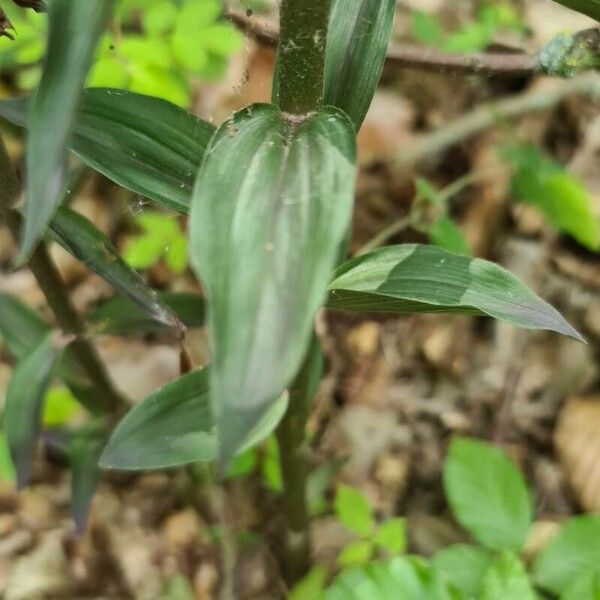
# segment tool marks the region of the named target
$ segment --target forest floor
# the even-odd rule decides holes
[[[562,519],[581,510],[600,511],[600,398],[598,360],[600,348],[600,257],[552,230],[534,208],[513,202],[508,169],[498,156],[497,146],[516,137],[534,143],[572,171],[586,185],[600,216],[600,104],[575,95],[551,108],[484,131],[441,153],[429,155],[408,173],[399,173],[394,158],[411,149],[416,139],[487,101],[529,91],[552,91],[565,82],[543,77],[482,78],[388,69],[359,139],[361,163],[352,247],[355,252],[385,227],[407,216],[414,196],[416,173],[440,189],[472,171],[489,172],[451,198],[451,212],[475,255],[496,260],[526,281],[541,296],[556,306],[586,338],[587,345],[549,333],[524,331],[486,319],[432,315],[398,317],[327,312],[319,317],[327,368],[309,420],[311,466],[337,465],[334,479],[360,488],[381,516],[401,515],[407,518],[410,550],[427,555],[465,536],[449,515],[442,491],[441,466],[452,434],[471,435],[501,443],[524,470],[534,493],[536,521],[527,552],[540,548]],[[258,471],[210,490],[194,483],[186,471],[133,474],[108,473],[99,485],[86,534],[77,539],[69,517],[69,483],[66,469],[49,454],[38,458],[33,485],[18,493],[7,486],[0,487],[0,595],[8,600],[38,598],[177,599],[177,573],[187,578],[198,600],[215,599],[223,575],[231,578],[239,599],[275,600],[286,596],[277,564],[281,500]],[[138,400],[179,373],[178,345],[171,339],[102,337],[97,342],[116,382],[127,395]],[[273,52],[248,41],[245,52],[234,60],[226,81],[198,89],[195,112],[218,122],[233,108],[269,98]],[[73,203],[121,244],[127,229],[123,218],[147,209],[142,200],[124,194],[105,182],[93,179]],[[590,22],[544,0],[530,3],[528,49],[534,49],[559,30],[583,30]],[[52,250],[80,308],[87,309],[111,293],[109,287],[57,249]],[[312,524],[314,561],[331,564],[349,536],[327,511]],[[35,307],[44,302],[29,273],[20,271],[0,277],[0,290],[9,291]],[[196,289],[190,273],[177,277],[158,264],[148,275],[153,284],[166,289]],[[204,332],[197,331],[188,340],[195,363],[202,364],[208,355]],[[390,242],[426,241],[422,234],[405,227]],[[4,388],[11,369],[5,355],[0,353],[0,391]],[[1,258],[6,265],[13,249],[1,239]],[[222,549],[221,541],[234,552],[233,561]],[[406,34],[402,22],[397,25],[399,38]]]

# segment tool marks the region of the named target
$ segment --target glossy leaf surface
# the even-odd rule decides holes
[[[308,345],[314,316],[324,300],[327,286],[341,243],[349,226],[353,200],[355,144],[353,126],[346,116],[335,109],[328,109],[300,122],[288,122],[272,105],[255,105],[237,113],[220,128],[212,141],[195,185],[191,222],[191,261],[207,291],[213,351],[212,393],[219,431],[221,463],[226,463],[236,454],[240,443],[269,407],[282,393],[298,369]]]
[[[62,351],[60,345],[55,343],[51,334],[44,338],[34,351],[19,362],[13,371],[7,391],[4,419],[4,425],[12,458],[16,469],[18,486],[21,487],[27,483],[29,479],[32,459],[34,455],[40,428],[40,419],[43,399]]]
[[[532,520],[532,504],[528,489],[520,472],[504,453],[490,444],[467,438],[455,438],[451,443],[444,467],[443,479],[445,493],[454,517],[466,529],[483,545],[494,550],[520,550],[528,533]]]
[[[341,109],[348,114],[358,129],[362,123],[375,93],[382,72],[391,32],[396,4],[396,0],[333,0],[327,43],[325,71],[324,103]]]
[[[26,150],[27,180],[25,204],[25,218],[20,251],[22,257],[27,257],[41,238],[61,199],[61,193],[65,180],[65,154],[71,134],[85,79],[91,64],[98,39],[111,13],[113,0],[86,0],[80,3],[69,0],[53,0],[49,6],[48,21],[49,25],[48,42],[41,83],[33,98],[28,111],[28,136]]]
[[[85,217],[65,207],[61,207],[52,220],[51,225],[52,237],[65,249],[121,292],[139,305],[142,309],[159,322],[174,328],[178,326],[178,319],[167,305],[161,301],[157,293],[148,286],[140,274],[127,264],[109,239],[101,232]]]
[[[330,287],[329,307],[342,309],[401,313],[442,312],[487,315],[527,329],[544,329],[554,331],[584,341],[579,333],[550,305],[534,294],[525,284],[500,266],[484,260],[455,254],[436,247],[414,244],[408,244],[382,248],[351,260],[340,266]]]
[[[114,431],[102,455],[100,463],[102,467],[127,470],[142,470],[168,468],[195,462],[209,462],[217,457],[217,436],[210,401],[208,368],[191,372],[168,384],[151,395],[129,412]],[[287,408],[287,398],[283,395],[271,408],[241,444],[242,450],[265,439],[275,428]]]
[[[165,331],[166,327],[161,321],[153,318],[128,298],[116,296],[101,303],[92,313],[89,318],[95,333],[114,335],[140,335]],[[199,294],[175,292],[159,292],[158,296],[161,302],[168,307],[178,317],[182,324],[189,328],[196,328],[204,325],[204,300]]]
[[[187,213],[194,179],[205,150],[214,131],[214,127],[176,106],[164,100],[127,91],[107,88],[95,88],[84,91],[69,146],[84,162],[110,179],[125,188],[156,201],[178,212]],[[0,101],[0,116],[19,126],[25,126],[28,99],[20,98]]]

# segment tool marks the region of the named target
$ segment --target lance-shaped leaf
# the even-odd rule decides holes
[[[433,312],[447,312],[465,314],[487,315],[527,329],[542,329],[554,331],[583,341],[581,335],[550,305],[538,297],[523,283],[508,271],[491,262],[455,254],[433,246],[407,244],[383,248],[353,259],[340,266],[330,287],[329,307],[352,310],[406,313]]]
[[[357,129],[361,126],[375,93],[383,68],[392,27],[396,4],[396,0],[333,0],[327,43],[325,71],[324,103],[338,107],[351,117]]]
[[[113,297],[99,305],[92,313],[89,318],[95,333],[114,335],[136,335],[151,333],[159,333],[167,329],[163,323],[154,319],[128,298],[120,297]],[[158,294],[161,301],[170,308],[173,313],[177,315],[182,324],[189,328],[196,328],[204,326],[204,300],[200,295],[191,293],[163,292]]]
[[[16,361],[20,361],[31,354],[39,344],[51,331],[50,326],[42,319],[40,315],[16,298],[6,294],[0,294],[0,336],[9,352]],[[65,381],[77,399],[87,408],[97,413],[102,405],[102,399],[85,373],[78,364],[71,348],[67,348],[63,354],[56,374]]]
[[[217,436],[211,408],[208,369],[201,369],[187,374],[161,388],[131,410],[119,424],[113,433],[102,455],[100,463],[103,468],[131,470],[144,470],[174,467],[194,462],[209,462],[217,457]],[[270,435],[287,409],[287,395],[279,398],[258,424],[241,443],[241,451],[260,442]]]
[[[571,9],[587,15],[599,21],[600,21],[600,0],[553,0]]]
[[[0,293],[0,335],[9,353],[18,361],[26,357],[40,342],[49,333],[50,328],[38,313],[15,297],[8,294]]]
[[[97,486],[101,473],[98,463],[107,439],[106,427],[101,423],[89,423],[74,433],[69,443],[68,451],[71,474],[71,513],[78,533],[83,533],[89,513],[91,502]]]
[[[40,428],[40,417],[44,395],[51,380],[56,366],[60,358],[64,343],[59,343],[51,333],[44,338],[34,351],[18,363],[12,374],[7,391],[4,419],[4,424],[11,454],[17,473],[17,483],[20,488],[28,482],[33,458]]]
[[[353,199],[355,142],[353,124],[340,110],[329,108],[304,120],[289,121],[271,105],[254,105],[232,116],[215,134],[198,176],[192,200],[191,233],[191,262],[203,281],[207,292],[213,351],[211,392],[219,430],[221,463],[227,462],[239,448],[240,442],[289,383],[299,367],[308,344],[314,316],[322,303],[339,248],[349,225]]]
[[[50,224],[52,237],[65,249],[121,292],[130,298],[157,321],[174,328],[179,327],[179,320],[167,305],[159,298],[158,294],[147,285],[141,275],[126,263],[109,239],[101,232],[85,217],[65,207],[60,207],[56,213]]]
[[[44,232],[61,199],[61,192],[65,179],[65,153],[71,133],[85,78],[91,64],[97,41],[111,12],[113,0],[86,0],[80,3],[69,0],[53,0],[50,5],[48,18],[49,24],[48,43],[41,82],[29,107],[28,122],[29,133],[26,152],[27,182],[25,205],[25,218],[20,251],[21,258],[27,258]]]
[[[215,130],[213,126],[165,100],[123,90],[106,88],[92,88],[84,91],[68,147],[87,164],[121,186],[158,202],[181,213],[187,213],[194,180],[205,150]],[[26,126],[28,98],[18,98],[0,101],[0,116],[19,126]]]

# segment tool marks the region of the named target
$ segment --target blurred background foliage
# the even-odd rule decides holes
[[[230,56],[242,47],[243,38],[231,24],[221,18],[222,5],[219,0],[119,0],[111,29],[102,38],[95,63],[88,79],[88,85],[98,87],[118,87],[163,98],[181,106],[189,106],[192,94],[192,82],[195,78],[205,81],[219,80],[224,74]],[[20,90],[28,91],[34,88],[40,78],[45,42],[46,16],[8,4],[6,11],[16,30],[16,39],[12,41],[6,38],[0,39],[0,71],[11,72],[15,86]]]

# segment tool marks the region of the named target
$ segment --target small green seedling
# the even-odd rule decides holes
[[[406,548],[406,542],[405,523],[403,519],[395,518],[387,519],[380,523],[376,523],[372,508],[359,490],[341,484],[337,490],[334,505],[336,516],[345,527],[359,538],[344,548],[338,557],[338,562],[342,567],[365,564],[370,561],[379,550],[388,556],[394,556],[403,553]]]
[[[532,500],[524,479],[517,467],[502,451],[488,443],[466,438],[455,438],[450,446],[443,471],[444,487],[449,506],[456,521],[471,535],[473,543],[454,544],[438,551],[428,560],[415,556],[400,556],[387,561],[371,561],[366,564],[343,569],[329,588],[322,588],[306,600],[360,600],[364,590],[369,590],[368,600],[387,600],[390,589],[394,590],[397,597],[409,600],[425,598],[435,600],[534,600],[541,597],[564,600],[594,600],[600,588],[600,516],[584,515],[568,519],[528,566],[521,555],[533,522]],[[370,509],[360,494],[349,488],[340,488],[336,501],[339,518],[356,532],[372,531],[373,525]],[[303,596],[297,595],[294,600],[305,600]]]

